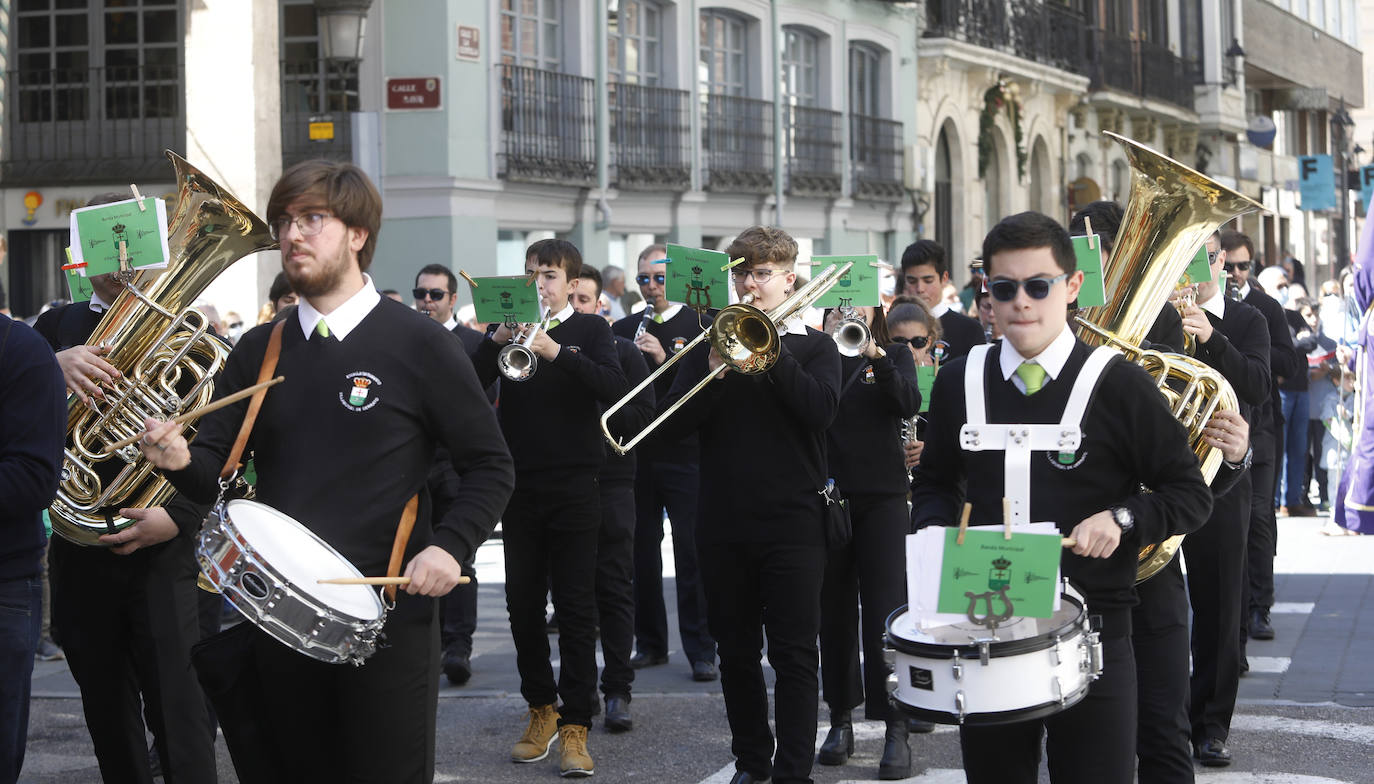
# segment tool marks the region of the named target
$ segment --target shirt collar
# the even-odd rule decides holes
[[[1247,281],[1244,285],[1240,287],[1239,292],[1241,299],[1243,300],[1248,297],[1251,290],[1250,284]]]
[[[1213,296],[1206,301],[1199,304],[1199,307],[1203,310],[1214,315],[1219,319],[1224,318],[1226,298],[1223,292],[1219,286]]]
[[[662,314],[658,314],[658,317],[661,322],[667,322],[676,316],[682,309],[683,305],[679,303],[670,303],[670,305]]]
[[[455,315],[451,315],[447,321],[443,325],[444,329],[451,331],[456,327],[458,323]]]
[[[803,319],[799,315],[785,320],[781,334],[807,335],[807,328]]]
[[[93,312],[101,313],[109,309],[110,303],[105,302],[99,295],[93,291],[88,306]]]
[[[942,300],[937,305],[930,309],[932,315],[937,318],[942,317],[945,313],[950,311],[951,309],[950,305]]]
[[[356,293],[327,316],[319,312],[303,297],[299,299],[297,307],[298,321],[307,340],[315,330],[319,321],[324,320],[332,335],[341,341],[379,304],[381,298],[370,276],[364,273],[364,286]]]
[[[553,320],[557,320],[559,324],[566,322],[574,312],[572,305],[568,304],[560,311],[550,317],[550,324]]]
[[[1066,323],[1057,337],[1037,356],[1028,360],[1019,353],[1010,341],[1004,340],[1000,341],[1001,347],[999,365],[1004,380],[1010,379],[1014,372],[1023,362],[1030,361],[1043,367],[1050,378],[1057,379],[1068,359],[1076,343],[1075,337]]]

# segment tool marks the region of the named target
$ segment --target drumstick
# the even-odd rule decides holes
[[[964,542],[972,507],[970,502],[965,502],[961,514],[958,535],[956,539],[956,544],[962,546]]]
[[[193,420],[250,396],[258,391],[275,385],[285,380],[283,375],[243,389],[211,403],[180,415],[171,421],[180,424]],[[108,448],[108,452],[112,452],[130,445],[143,438],[146,433],[142,433],[127,438],[113,444]]]
[[[1061,543],[1062,547],[1067,548],[1071,548],[1077,546],[1077,541],[1072,537],[1064,537]]]
[[[316,584],[351,585],[392,585],[401,586],[410,585],[411,577],[400,576],[398,577],[351,577],[318,579]],[[472,580],[467,576],[460,576],[457,584],[469,584]]]

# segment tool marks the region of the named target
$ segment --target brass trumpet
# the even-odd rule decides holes
[[[812,305],[847,273],[852,266],[851,262],[841,266],[831,265],[773,309],[766,313],[751,304],[754,298],[752,294],[745,295],[740,303],[728,306],[720,311],[710,326],[670,358],[653,373],[605,411],[600,421],[603,434],[614,451],[621,455],[626,454],[692,397],[702,390],[720,371],[711,370],[687,393],[627,442],[612,435],[609,428],[610,419],[664,372],[706,338],[729,369],[745,374],[755,374],[767,371],[777,360],[780,354],[779,328],[789,319]]]

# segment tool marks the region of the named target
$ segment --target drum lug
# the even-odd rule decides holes
[[[896,652],[893,648],[884,646],[882,653],[883,661],[889,672],[894,671],[896,660]]]
[[[966,714],[966,707],[965,696],[963,690],[958,690],[955,695],[955,707],[958,719],[958,724],[963,725]]]
[[[1062,640],[1062,636],[1057,634],[1054,637],[1054,646],[1049,650],[1052,666],[1056,667],[1060,665],[1061,661],[1059,650]]]
[[[955,681],[962,681],[963,675],[963,667],[961,662],[956,654],[952,660],[952,674]]]
[[[899,688],[900,684],[899,678],[895,672],[890,672],[887,677],[885,683],[886,690],[889,695],[895,695]]]
[[[990,642],[985,640],[979,642],[979,654],[980,664],[987,667],[990,663]]]
[[[1083,651],[1081,665],[1082,671],[1089,673],[1094,680],[1100,676],[1103,668],[1103,655],[1101,639],[1098,632],[1093,631],[1084,635]]]

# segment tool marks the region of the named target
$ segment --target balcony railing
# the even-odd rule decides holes
[[[851,115],[851,159],[853,167],[853,189],[855,197],[886,200],[896,200],[904,197],[903,180],[904,166],[903,127],[902,122],[860,115]]]
[[[772,102],[727,95],[710,94],[703,96],[702,121],[705,184],[709,190],[757,193],[769,193],[773,186],[773,106]]]
[[[1194,70],[1188,62],[1175,55],[1165,47],[1148,42],[1139,42],[1141,69],[1141,91],[1143,95],[1190,109],[1194,108]]]
[[[510,180],[567,184],[595,184],[596,174],[594,103],[594,83],[592,79],[522,66],[503,64],[499,66],[502,130],[501,151],[498,157],[498,174]]]
[[[841,150],[841,129],[842,115],[838,112],[808,107],[783,105],[784,154],[787,160],[787,191],[793,195],[838,196],[842,189]]]
[[[1192,109],[1194,104],[1195,67],[1166,48],[1146,41],[1134,41],[1099,30],[1093,30],[1091,53],[1091,89],[1097,90],[1110,88]]]
[[[312,158],[351,162],[353,158],[351,122],[353,112],[358,110],[358,83],[356,66],[333,65],[323,61],[281,62],[281,136],[283,169]],[[332,138],[310,138],[310,125],[316,122],[329,122],[333,124]]]
[[[923,37],[956,39],[981,47],[1004,51],[1026,59],[1076,73],[1086,73],[1087,24],[1083,15],[1075,10],[1040,0],[926,0],[927,25]]]
[[[690,94],[686,91],[631,84],[611,82],[609,88],[612,178],[620,189],[688,190],[691,184]]]
[[[99,180],[168,180],[172,172],[162,151],[185,149],[184,70],[179,66],[142,66],[75,69],[9,71],[6,76],[4,129],[6,141],[1,175],[6,182],[43,183],[78,183]]]

